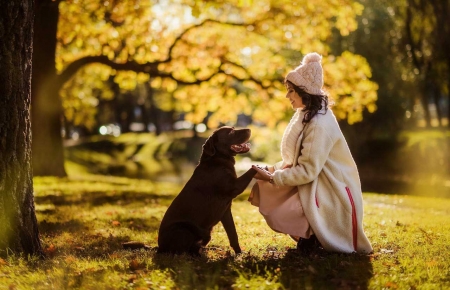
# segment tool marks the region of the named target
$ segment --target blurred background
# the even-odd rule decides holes
[[[75,176],[87,174],[113,175],[173,182],[182,184],[189,178],[199,159],[202,144],[212,131],[222,125],[252,128],[251,152],[238,157],[236,167],[240,173],[254,164],[271,164],[280,160],[279,148],[283,131],[293,114],[282,82],[286,73],[298,66],[305,53],[315,51],[323,56],[325,88],[335,103],[333,108],[358,166],[364,191],[450,197],[450,107],[449,102],[450,80],[450,2],[446,0],[359,0],[260,1],[252,0],[217,1],[179,0],[36,0],[32,93],[33,165],[35,176]]]

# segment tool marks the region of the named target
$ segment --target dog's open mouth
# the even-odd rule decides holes
[[[246,142],[248,143],[237,144],[235,145],[231,145],[231,150],[232,150],[237,153],[245,153],[249,151],[250,149],[250,143]]]

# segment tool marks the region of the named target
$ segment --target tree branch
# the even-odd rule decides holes
[[[224,63],[230,64],[239,68],[243,70],[247,73],[248,77],[246,78],[239,78],[236,76],[232,75],[233,78],[239,81],[251,81],[255,83],[261,87],[261,88],[266,89],[272,86],[268,85],[270,86],[263,85],[262,81],[255,78],[248,72],[246,68],[239,64],[226,60],[225,59]],[[277,80],[282,82],[284,80],[282,79],[277,79]]]
[[[152,62],[141,64],[134,61],[130,61],[123,63],[117,63],[111,60],[106,56],[100,55],[102,56],[87,56],[74,61],[58,76],[55,82],[54,89],[59,91],[66,82],[83,66],[94,63],[104,64],[118,71],[129,71],[140,72],[149,74],[153,77],[169,78],[175,81],[180,85],[194,85],[209,81],[215,76],[222,73],[232,77],[239,81],[251,81],[265,89],[271,87],[263,85],[262,81],[255,78],[248,72],[246,68],[239,64],[226,60],[216,69],[218,70],[205,78],[192,81],[186,81],[175,78],[172,73],[166,73],[158,70],[158,62]],[[223,64],[229,64],[241,68],[247,73],[248,77],[244,78],[240,78],[234,75],[231,75],[222,69]]]
[[[242,26],[251,25],[251,23],[243,23],[223,22],[211,19],[207,19],[199,23],[191,26],[186,29],[177,37],[169,48],[168,55],[166,59],[159,61],[149,62],[144,64],[140,64],[134,61],[128,61],[125,63],[117,63],[111,60],[106,56],[102,55],[98,56],[89,56],[83,57],[69,64],[65,70],[58,76],[55,82],[55,89],[59,90],[79,69],[88,64],[95,63],[99,63],[107,65],[116,70],[131,70],[131,71],[147,73],[153,76],[165,77],[173,79],[181,84],[197,84],[206,80],[202,80],[191,82],[187,82],[175,79],[171,74],[166,74],[158,70],[157,65],[164,63],[169,63],[172,59],[172,52],[177,43],[190,31],[194,29],[202,26],[208,23],[216,23],[234,26]],[[208,80],[213,76],[213,74]]]
[[[161,61],[157,62],[158,63],[166,63],[171,61],[172,59],[172,52],[174,48],[179,41],[181,41],[182,37],[188,33],[190,31],[194,29],[202,26],[208,23],[215,23],[234,26],[243,26],[252,25],[252,23],[239,23],[227,22],[223,22],[216,20],[210,19],[206,19],[199,23],[189,27],[179,34],[169,48],[167,58]]]
[[[142,64],[138,63],[134,61],[130,61],[123,63],[117,63],[111,60],[106,56],[100,55],[102,56],[87,56],[74,61],[58,76],[55,82],[54,89],[60,90],[64,84],[66,82],[81,68],[86,65],[94,63],[104,64],[116,70],[121,71],[129,71],[140,72],[149,74],[153,77],[157,77],[168,78],[172,79],[181,85],[193,85],[208,81],[212,79],[216,75],[220,73],[226,73],[219,67],[217,71],[206,78],[202,79],[198,79],[190,82],[177,79],[170,73],[166,73],[158,70],[158,62],[150,62]]]
[[[114,69],[119,70],[129,70],[137,72],[142,72],[147,73],[152,75],[158,72],[157,68],[157,64],[151,63],[140,64],[134,61],[130,61],[123,63],[117,63],[111,60],[107,56],[101,55],[99,56],[87,56],[76,60],[69,64],[63,72],[59,74],[55,83],[55,89],[59,90],[76,72],[84,66],[90,64],[94,63],[98,63],[106,65]]]

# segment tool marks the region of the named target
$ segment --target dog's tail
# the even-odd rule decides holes
[[[199,256],[201,247],[207,245],[211,238],[210,231],[203,229],[192,223],[188,222],[176,222],[164,228],[160,229],[158,239],[158,253],[168,253],[179,254],[186,253]]]
[[[147,250],[150,250],[151,248],[150,246],[142,242],[134,241],[128,241],[130,242],[126,242],[122,243],[122,245],[124,249],[128,249],[132,250],[141,249],[143,248]]]

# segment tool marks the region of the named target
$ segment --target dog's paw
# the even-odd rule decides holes
[[[241,254],[242,252],[241,248],[239,247],[234,247],[233,249],[236,255],[237,254]]]

